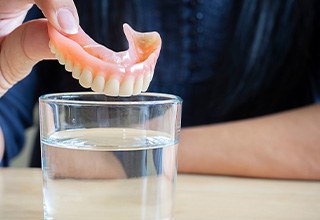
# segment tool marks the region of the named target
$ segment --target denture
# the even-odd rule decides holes
[[[126,96],[137,95],[147,90],[152,79],[154,71],[161,47],[161,40],[160,35],[156,32],[138,32],[134,30],[127,24],[123,25],[124,33],[128,41],[129,47],[127,51],[116,52],[101,45],[96,42],[91,38],[79,27],[79,33],[72,35],[65,35],[56,30],[56,29],[48,23],[48,31],[50,40],[49,45],[51,52],[54,53],[60,64],[65,65],[65,69],[72,73],[73,78],[78,79],[81,86],[85,88],[90,88],[96,92],[102,92],[110,96]]]

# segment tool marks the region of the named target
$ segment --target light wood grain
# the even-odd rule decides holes
[[[175,220],[200,220],[229,219],[264,219],[268,220],[279,219],[297,220],[306,219],[320,219],[320,182],[304,181],[289,181],[271,180],[208,176],[180,175],[179,174],[177,184]],[[43,219],[42,196],[42,182],[40,169],[16,169],[9,168],[5,169],[0,169],[0,219],[9,220],[32,220]]]

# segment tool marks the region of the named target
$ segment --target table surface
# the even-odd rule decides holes
[[[175,209],[175,220],[230,219],[286,219],[290,220],[313,219],[320,219],[320,182],[314,181],[296,181],[274,180],[242,178],[232,177],[189,175],[178,175]],[[22,169],[4,168],[0,170],[0,219],[11,220],[32,220],[43,219],[42,194],[42,181],[40,169]]]

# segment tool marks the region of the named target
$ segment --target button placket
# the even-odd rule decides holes
[[[184,0],[184,1],[189,9],[190,10],[190,14],[187,20],[190,26],[189,35],[190,39],[189,46],[189,51],[191,54],[191,61],[188,68],[189,68],[190,73],[193,74],[197,72],[201,67],[201,63],[198,59],[197,61],[197,56],[195,56],[199,51],[201,47],[201,44],[199,35],[203,33],[203,29],[201,25],[201,21],[203,20],[204,16],[204,15],[200,10],[199,12],[200,7],[199,7],[202,2],[202,0]]]

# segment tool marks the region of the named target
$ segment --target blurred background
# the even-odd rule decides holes
[[[26,138],[24,147],[22,148],[22,152],[17,155],[13,160],[11,166],[14,167],[30,167],[30,161],[34,144],[37,128],[36,126],[31,126],[33,127],[28,128],[25,133]],[[37,125],[38,123],[38,117],[39,119],[38,112],[38,105],[34,105],[36,106],[34,110],[34,123],[32,124]]]

